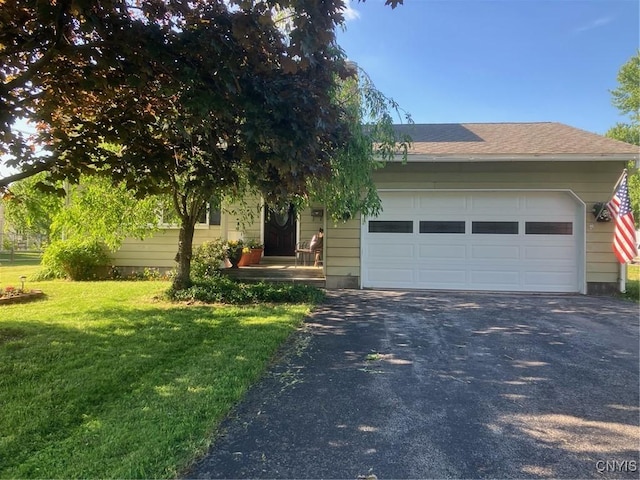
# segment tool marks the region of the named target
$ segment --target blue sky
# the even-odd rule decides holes
[[[636,0],[404,0],[405,5],[393,9],[384,6],[384,0],[367,0],[364,4],[350,0],[346,30],[338,34],[338,41],[349,57],[368,73],[379,90],[400,103],[417,123],[558,121],[602,135],[618,121],[626,121],[611,104],[610,90],[617,86],[616,76],[620,68],[639,48],[640,3]]]

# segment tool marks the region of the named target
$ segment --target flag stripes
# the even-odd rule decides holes
[[[607,205],[610,212],[615,221],[613,245],[613,250],[620,263],[626,263],[632,260],[637,254],[635,224],[628,191],[627,176],[626,170],[623,174],[612,199]]]

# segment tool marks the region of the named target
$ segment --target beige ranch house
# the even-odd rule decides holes
[[[225,239],[256,238],[265,243],[265,257],[293,258],[297,242],[308,240],[322,226],[325,232],[323,270],[327,288],[407,289],[586,293],[616,290],[621,270],[612,251],[613,223],[598,221],[592,211],[596,203],[609,201],[616,181],[630,160],[639,161],[638,147],[558,123],[404,124],[396,128],[414,139],[407,163],[393,162],[374,173],[384,211],[377,218],[357,218],[334,226],[320,206],[290,215],[275,215],[263,207],[260,220],[239,232],[238,219],[229,214],[209,214],[206,222],[197,227],[194,245],[219,236]],[[146,241],[128,240],[115,255],[115,266],[173,268],[178,229],[167,228]]]

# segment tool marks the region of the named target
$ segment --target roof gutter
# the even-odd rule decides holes
[[[509,154],[503,155],[440,155],[416,154],[408,153],[407,162],[493,162],[516,161],[621,161],[634,161],[638,163],[640,156],[639,154],[521,154],[513,155]],[[402,161],[402,155],[396,155],[394,161]]]

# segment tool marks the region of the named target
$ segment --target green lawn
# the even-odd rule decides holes
[[[310,306],[178,306],[154,298],[168,288],[168,282],[27,282],[26,288],[41,288],[48,298],[34,303],[0,306],[0,478],[140,478],[175,477],[196,457],[205,451],[218,422],[261,374],[279,346],[300,323]],[[6,286],[8,279],[33,272],[34,266],[0,266],[0,285]]]
[[[627,266],[627,279],[633,281],[640,281],[640,264],[632,264]]]
[[[625,297],[640,303],[640,264],[631,264],[627,266],[627,275],[626,292],[624,295]]]
[[[39,265],[41,258],[42,254],[40,252],[20,251],[14,252],[13,255],[8,251],[0,251],[0,266],[23,265]]]

